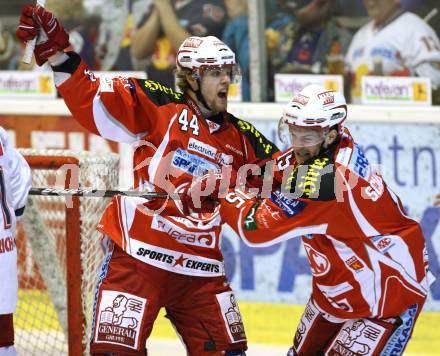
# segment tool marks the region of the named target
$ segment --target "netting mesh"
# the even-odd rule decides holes
[[[100,244],[100,237],[95,227],[104,209],[108,202],[108,198],[80,198],[80,221],[66,221],[66,204],[71,207],[71,198],[56,197],[30,196],[23,219],[18,228],[17,245],[18,254],[19,294],[17,311],[14,317],[17,350],[20,355],[67,355],[67,312],[66,269],[66,230],[66,224],[79,224],[80,228],[82,275],[77,277],[81,278],[82,310],[85,318],[84,333],[84,340],[77,340],[88,345],[90,338],[93,297],[99,269],[103,256]],[[20,152],[25,156],[47,157],[51,156],[74,157],[79,160],[79,170],[68,163],[64,168],[58,169],[49,166],[44,169],[32,167],[33,181],[32,186],[37,187],[54,186],[64,188],[67,169],[71,172],[78,171],[78,188],[92,187],[98,189],[116,189],[118,185],[118,156],[114,154],[98,155],[87,152],[75,152],[63,150],[43,150],[21,149]],[[69,312],[80,313],[80,309]]]

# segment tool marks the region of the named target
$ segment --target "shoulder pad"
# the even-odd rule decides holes
[[[284,188],[284,190],[292,193],[294,197],[315,200],[326,201],[335,199],[335,166],[331,156],[323,154],[307,161],[303,164],[296,167],[289,178],[287,178]]]
[[[259,132],[253,125],[246,121],[237,118],[232,115],[229,115],[230,120],[237,129],[245,135],[251,144],[254,149],[256,156],[263,159],[271,157],[275,152],[280,151],[273,143],[266,139],[264,135]]]
[[[178,103],[185,103],[184,97],[182,93],[177,92],[171,88],[163,85],[158,82],[152,80],[136,79],[138,84],[142,90],[149,98],[153,103],[159,106],[165,105],[173,102]]]

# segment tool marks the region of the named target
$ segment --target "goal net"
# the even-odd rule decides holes
[[[91,328],[94,292],[103,255],[100,243],[100,234],[94,229],[109,199],[90,197],[30,196],[26,207],[25,214],[18,227],[17,241],[19,288],[17,311],[14,318],[16,348],[20,355],[73,355],[88,354]],[[39,187],[114,189],[118,187],[119,158],[117,154],[98,155],[90,152],[76,152],[64,150],[45,150],[19,149],[31,166],[33,179],[32,186]]]

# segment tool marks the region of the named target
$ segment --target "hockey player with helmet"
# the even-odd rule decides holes
[[[309,85],[294,97],[285,109],[280,124],[282,136],[290,138],[291,148],[276,159],[275,183],[266,185],[279,187],[272,191],[261,191],[259,199],[235,188],[220,199],[222,217],[249,246],[263,247],[301,236],[312,274],[312,293],[295,335],[289,355],[339,355],[343,354],[382,355],[400,355],[405,348],[426,298],[433,275],[429,272],[425,242],[420,225],[406,215],[400,200],[384,181],[380,173],[368,161],[361,148],[343,125],[347,115],[347,107],[343,95],[316,85]],[[218,184],[218,178],[210,173],[192,187],[188,193],[194,196],[203,184]],[[202,197],[202,208],[205,201],[213,202],[206,197]]]
[[[186,190],[193,178],[227,165],[237,171],[245,163],[269,157],[278,149],[250,124],[235,117],[227,112],[227,96],[229,85],[237,74],[235,55],[225,44],[215,37],[189,37],[181,46],[177,55],[177,70],[178,84],[183,94],[154,81],[131,78],[96,78],[76,53],[63,51],[69,44],[65,31],[51,13],[38,6],[28,6],[23,9],[17,35],[23,42],[34,38],[41,27],[48,39],[38,41],[34,53],[39,64],[48,60],[52,67],[57,88],[76,120],[92,132],[107,139],[136,145],[133,160],[135,189],[172,193]],[[225,276],[223,258],[220,248],[221,219],[217,209],[210,213],[198,213],[192,208],[184,216],[163,216],[159,213],[151,214],[144,207],[145,199],[117,196],[107,207],[98,227],[111,241],[100,275],[95,303],[93,337],[91,347],[91,354],[113,354],[144,355],[146,342],[160,309],[165,306],[168,317],[183,340],[189,355],[243,355],[246,349],[246,337],[237,303]]]
[[[31,182],[31,172],[29,166],[21,154],[12,147],[8,135],[4,129],[0,127],[0,180],[1,206],[2,214],[0,214],[0,263],[1,279],[2,285],[0,289],[0,355],[8,356],[12,356],[16,355],[14,344],[13,314],[16,310],[18,291],[17,258],[16,240],[16,222],[23,215]]]

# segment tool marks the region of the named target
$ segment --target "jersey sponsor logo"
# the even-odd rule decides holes
[[[335,101],[334,92],[332,91],[325,91],[327,92],[319,93],[318,95],[318,99],[323,100],[323,104],[324,106],[326,105],[333,104]]]
[[[260,204],[258,203],[254,205],[246,216],[244,220],[244,229],[249,231],[258,229],[255,218],[255,214],[257,209]]]
[[[355,256],[353,256],[351,257],[344,262],[352,269],[356,271],[362,270],[364,267],[363,263]]]
[[[367,178],[369,171],[369,162],[365,155],[357,143],[354,146],[353,155],[350,162],[350,167],[353,167],[354,172],[359,176],[365,179],[367,179]]]
[[[317,277],[325,275],[330,269],[330,262],[328,258],[323,254],[317,251],[311,246],[310,245],[303,242],[309,262],[311,269],[313,275]]]
[[[181,93],[176,92],[171,88],[164,86],[157,82],[152,80],[145,80],[144,83],[145,88],[152,92],[156,92],[159,91],[173,96],[177,100],[181,99],[181,98],[183,94]]]
[[[240,131],[249,133],[257,140],[256,142],[262,147],[265,154],[270,154],[277,147],[275,147],[267,140],[264,137],[253,125],[245,121],[240,120],[239,119],[237,123],[240,130]]]
[[[234,295],[231,291],[227,291],[216,295],[217,300],[220,307],[223,318],[228,335],[231,342],[234,343],[244,341],[246,341],[246,337],[240,311]]]
[[[221,165],[227,165],[231,164],[233,160],[232,156],[219,152],[216,148],[210,145],[193,138],[190,138],[187,148],[191,151],[193,151],[210,158],[216,162]]]
[[[378,348],[386,330],[383,326],[366,319],[360,319],[356,320],[352,320],[345,322],[341,329],[327,350],[326,355],[374,355],[378,353]]]
[[[370,52],[371,56],[371,58],[380,57],[385,58],[389,60],[393,60],[395,57],[396,51],[392,49],[384,47],[373,47]]]
[[[11,237],[0,238],[0,254],[10,252],[14,250],[15,248],[15,240]]]
[[[293,342],[295,350],[301,352],[301,347],[307,335],[310,328],[313,324],[314,320],[319,316],[319,312],[316,308],[310,300],[307,304],[294,337],[294,342]]]
[[[90,70],[89,69],[85,69],[83,73],[88,77],[90,81],[95,82],[97,81],[97,78],[96,78],[94,73]]]
[[[145,299],[128,293],[110,290],[103,290],[98,313],[98,324],[96,328],[95,343],[108,343],[125,346],[134,349],[138,348],[141,324],[147,300]]]
[[[383,354],[394,356],[401,355],[411,335],[411,332],[414,326],[416,316],[417,316],[418,305],[414,304],[407,309],[400,317],[402,323],[394,332],[383,349]]]
[[[131,245],[132,249],[128,252],[135,258],[143,262],[154,266],[163,269],[177,273],[188,275],[201,276],[207,276],[211,277],[224,275],[224,262],[195,255],[175,251],[144,243],[135,239],[131,239]]]
[[[227,148],[233,152],[241,156],[243,156],[243,152],[238,149],[234,147],[229,144],[226,144],[226,148]]]
[[[282,192],[278,191],[273,191],[270,198],[272,202],[281,208],[287,217],[291,217],[301,212],[307,205],[307,203],[300,201],[296,199],[285,196]]]
[[[256,216],[256,221],[259,226],[263,226],[265,228],[270,228],[270,227],[275,225],[277,222],[282,220],[281,211],[280,211],[276,208],[272,207],[265,199],[261,204],[257,215]]]
[[[216,241],[214,232],[194,232],[188,231],[174,224],[170,221],[166,219],[159,215],[154,215],[152,220],[151,227],[153,229],[167,234],[175,240],[184,244],[211,248],[215,247],[215,243]]]
[[[308,165],[300,165],[297,169],[293,171],[291,176],[286,181],[285,189],[291,192],[293,188],[296,197],[301,197],[313,199],[328,200],[333,199],[335,195],[334,188],[334,166],[331,162],[329,157],[320,157],[314,159],[312,163]]]
[[[104,77],[99,79],[100,83],[100,92],[114,92],[113,83],[113,82],[112,78],[108,78]]]
[[[193,154],[189,153],[183,149],[177,148],[174,153],[171,165],[191,175],[199,177],[205,175],[208,171],[215,170],[219,168],[219,166],[203,158]]]

